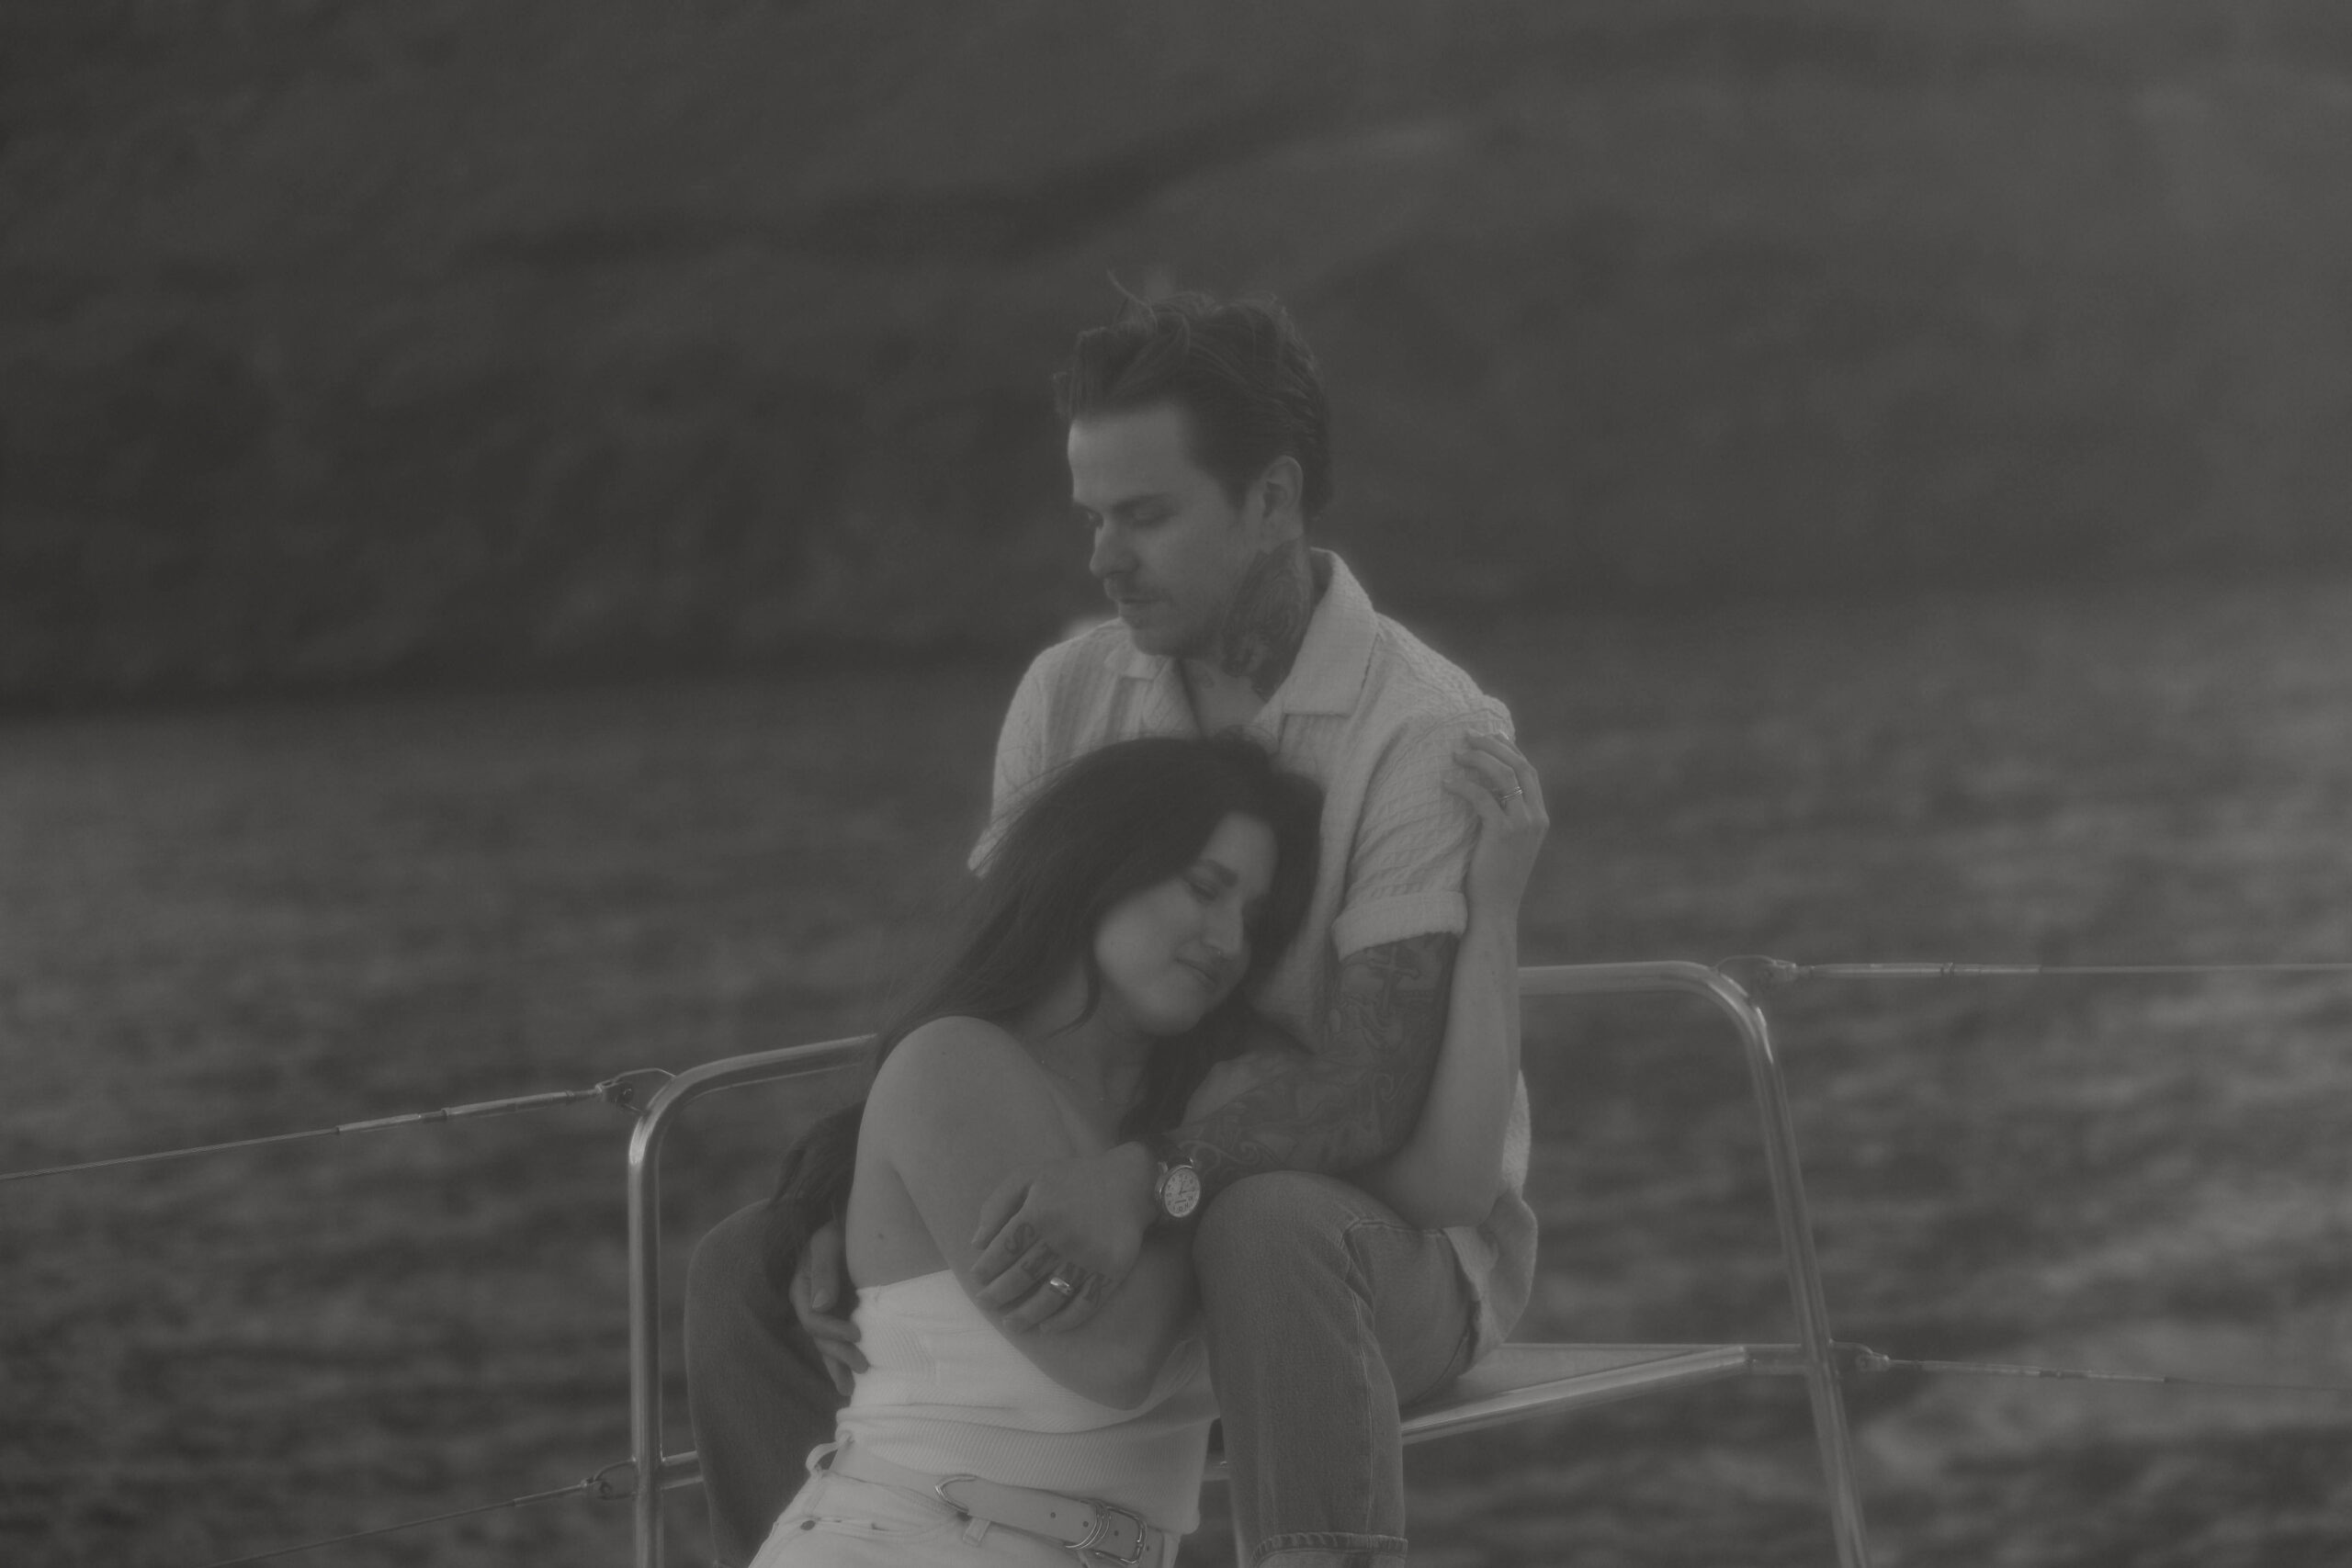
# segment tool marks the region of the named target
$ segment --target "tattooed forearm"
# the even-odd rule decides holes
[[[1303,641],[1315,600],[1314,580],[1306,550],[1295,538],[1262,552],[1246,568],[1219,635],[1216,659],[1226,675],[1247,679],[1260,699],[1269,698],[1288,674]]]
[[[1391,1152],[1410,1135],[1435,1069],[1443,1033],[1457,937],[1436,933],[1366,949],[1341,963],[1322,1040],[1291,1064],[1174,1135],[1191,1155],[1209,1195],[1244,1176],[1278,1169],[1336,1173],[1357,1168]]]

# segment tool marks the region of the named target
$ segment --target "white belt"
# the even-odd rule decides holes
[[[1094,1557],[1129,1568],[1162,1568],[1173,1562],[1180,1537],[1153,1526],[1129,1511],[1106,1504],[1035,1489],[999,1483],[971,1475],[937,1476],[904,1467],[846,1445],[811,1467],[847,1478],[891,1486],[933,1496],[967,1516],[1046,1538],[1067,1546],[1082,1558]]]

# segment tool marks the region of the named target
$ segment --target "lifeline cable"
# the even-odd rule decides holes
[[[671,1075],[659,1069],[638,1069],[585,1089],[532,1094],[239,1140],[0,1174],[0,1184],[45,1177],[133,1166],[321,1138],[480,1117],[528,1111],[602,1099],[631,1111],[641,1111],[648,1090]]]
[[[1804,964],[1760,954],[1741,954],[1722,960],[1713,967],[1732,979],[1735,966],[1754,965],[1767,984],[1788,985],[1808,980],[1922,979],[2063,976],[2153,977],[2239,974],[2278,975],[2352,975],[2352,962],[2110,964],[2016,964],[1943,962],[1849,963]],[[2221,1389],[2251,1392],[2352,1395],[2352,1385],[2227,1380],[2002,1364],[1894,1358],[1858,1347],[1856,1365],[1872,1373],[1899,1370],[1941,1374],[1994,1376]]]
[[[567,1486],[397,1523],[209,1563],[205,1568],[232,1568],[335,1545],[508,1508],[513,1508],[573,1495],[586,1495],[596,1492],[602,1483],[602,1472]]]
[[[2250,1392],[2317,1393],[2352,1396],[2352,1385],[2208,1379],[2167,1374],[2131,1373],[1997,1363],[1893,1358],[1863,1348],[1855,1358],[1857,1365],[1866,1371],[1911,1371],[1929,1373],[2013,1377],[2045,1380],[2101,1382],[2151,1385],[2199,1387]]]
[[[629,1498],[635,1494],[635,1467],[632,1460],[620,1460],[580,1481],[565,1486],[343,1535],[309,1541],[206,1564],[204,1568],[240,1568],[243,1565],[456,1519],[577,1495],[605,1501]],[[690,1478],[664,1479],[660,1483],[663,1491],[687,1483]],[[626,1485],[616,1485],[610,1478],[617,1470],[630,1472]]]
[[[1742,954],[1722,960],[1713,966],[1720,973],[1740,964],[1756,964],[1766,981],[1781,986],[1806,980],[1912,979],[2007,977],[2111,976],[2142,977],[2242,974],[2280,975],[2292,974],[2352,975],[2352,962],[2115,964],[2030,964],[1930,962],[1801,964],[1759,954]]]

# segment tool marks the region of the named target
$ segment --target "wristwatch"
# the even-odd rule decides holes
[[[1159,1213],[1154,1227],[1182,1224],[1197,1212],[1204,1193],[1199,1172],[1180,1146],[1163,1134],[1147,1134],[1144,1142],[1157,1163],[1155,1194]]]

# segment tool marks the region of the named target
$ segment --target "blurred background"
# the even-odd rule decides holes
[[[2352,12],[2333,0],[1623,0],[916,4],[897,0],[8,0],[0,10],[0,1172],[561,1088],[868,1028],[958,885],[1001,708],[1027,656],[1098,602],[1069,513],[1049,374],[1125,289],[1276,293],[1320,351],[1335,400],[1339,493],[1329,531],[1375,595],[1510,703],[1560,823],[1525,912],[1527,959],[2352,960]],[[184,1568],[575,1482],[627,1451],[620,1116],[598,1106],[0,1188],[0,1559]],[[2352,1384],[2352,985],[2319,977],[1811,990],[1777,995],[1838,1332],[1890,1353]],[[2352,1561],[2352,1404],[2340,1397],[1911,1380],[1856,1389],[1866,1498],[1882,1565],[2296,1565]],[[1545,1263],[1524,1337],[1656,1340],[1789,1337],[1743,1075],[1707,1017],[1629,1003],[1529,1014]],[[1735,1385],[1419,1450],[1411,1462],[1417,1562],[1792,1565],[1831,1559],[1801,1396]],[[571,1500],[288,1558],[366,1564],[627,1561],[626,1509]],[[702,1115],[672,1154],[670,1282],[699,1229],[761,1192],[808,1100],[757,1092]],[[674,1499],[675,1561],[700,1562],[698,1501]]]
[[[28,702],[455,673],[789,658],[817,648],[1030,644],[1091,598],[1069,539],[1047,381],[1074,331],[1110,314],[1117,288],[1277,292],[1325,356],[1336,398],[1342,490],[1333,530],[1395,611],[2288,569],[2345,558],[2352,457],[2352,18],[2330,0],[1626,0],[1118,5],[403,0],[13,0],[0,27],[7,106],[0,214],[0,694]]]

